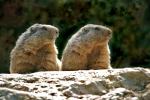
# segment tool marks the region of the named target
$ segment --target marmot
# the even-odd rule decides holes
[[[57,71],[61,69],[60,62],[58,58],[57,57],[57,49],[55,45],[55,41],[59,34],[59,29],[51,25],[41,24],[35,24],[30,27],[23,33],[21,34],[16,43],[16,45],[12,50],[10,56],[10,73],[29,73],[39,71]]]
[[[76,33],[74,34],[68,42],[63,52],[62,59],[62,70],[68,71],[75,70],[80,70],[97,69],[106,69],[111,68],[110,61],[110,52],[109,48],[108,43],[112,35],[112,30],[106,27],[101,25],[88,24],[83,27]]]

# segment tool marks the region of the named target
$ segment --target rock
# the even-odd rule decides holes
[[[39,72],[28,74],[0,74],[0,100],[54,100],[77,100],[82,99],[87,100],[150,100],[150,69],[138,68],[124,68],[120,69],[100,70],[91,70],[69,71],[55,71]]]

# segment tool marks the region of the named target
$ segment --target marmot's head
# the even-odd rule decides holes
[[[112,33],[111,29],[110,29],[106,27],[101,25],[88,24],[83,27],[81,29],[82,32],[80,32],[86,35],[90,36],[90,38],[101,41],[109,41],[110,37],[111,39]]]
[[[31,37],[34,37],[42,39],[40,40],[44,39],[47,40],[45,39],[54,40],[58,37],[59,34],[59,32],[58,28],[55,27],[50,25],[40,24],[35,24],[30,27],[28,29],[29,32]]]
[[[55,41],[59,34],[59,32],[58,28],[55,27],[50,25],[40,24],[35,24],[33,25],[27,29],[24,33],[22,33],[16,43],[17,47],[18,46],[28,43],[26,44],[34,44],[43,45],[48,44],[52,42],[56,42]]]
[[[56,42],[55,41],[59,34],[59,32],[58,28],[55,27],[51,25],[39,24],[35,24],[31,26],[23,33],[22,32],[22,36],[21,34],[18,40],[17,39],[16,45],[21,45],[26,43],[33,44],[40,44],[38,45],[48,44],[52,42]]]

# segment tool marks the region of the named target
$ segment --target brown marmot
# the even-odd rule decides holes
[[[40,24],[35,24],[30,27],[23,33],[21,35],[18,39],[16,43],[16,45],[11,52],[10,57],[10,73],[29,73],[39,71],[57,71],[61,69],[60,62],[58,58],[57,57],[57,49],[55,45],[55,41],[59,34],[59,32],[58,28],[55,27],[50,25]]]
[[[111,68],[110,61],[110,52],[109,48],[108,43],[112,35],[112,30],[104,26],[91,24],[88,24],[81,28],[78,32],[74,34],[68,42],[63,52],[62,59],[62,70],[70,71],[73,70],[80,70],[97,69],[106,69]]]

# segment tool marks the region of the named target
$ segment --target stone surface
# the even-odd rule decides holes
[[[38,72],[30,74],[0,74],[0,100],[54,100],[76,100],[80,99],[89,100],[150,100],[150,69],[138,68],[124,68],[122,69],[100,70],[96,70],[68,71],[62,71],[42,72]]]

